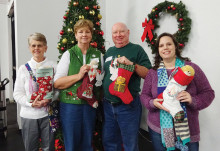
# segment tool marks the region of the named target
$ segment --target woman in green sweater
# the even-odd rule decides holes
[[[81,99],[77,96],[77,90],[82,83],[84,77],[86,76],[90,69],[89,65],[91,61],[95,60],[98,64],[98,69],[102,68],[101,67],[101,52],[98,50],[89,46],[92,39],[93,28],[93,24],[90,20],[80,19],[74,26],[74,31],[76,39],[78,43],[70,49],[64,53],[58,65],[56,74],[54,80],[54,87],[60,89],[60,117],[64,139],[65,151],[93,151],[92,144],[92,140],[93,132],[95,125],[96,109],[87,103],[87,100]]]

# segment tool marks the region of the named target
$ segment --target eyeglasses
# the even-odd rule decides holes
[[[34,47],[41,48],[46,45],[37,44],[39,45],[32,44],[34,45],[30,45],[31,48],[36,48]]]

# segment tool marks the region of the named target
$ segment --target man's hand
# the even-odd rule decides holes
[[[129,65],[133,65],[133,62],[132,62],[125,57],[124,55],[123,57],[121,57],[117,58],[117,61],[122,64]]]

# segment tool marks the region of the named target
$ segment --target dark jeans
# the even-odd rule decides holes
[[[103,140],[104,150],[107,151],[121,151],[122,149],[122,143],[123,145],[124,151],[138,151],[138,132],[140,124],[140,120],[141,112],[142,108],[141,107],[139,96],[138,96],[129,104],[111,105],[107,100],[103,99],[104,116],[103,133]]]
[[[155,151],[166,151],[166,149],[162,144],[161,138],[161,134],[158,133],[149,128],[148,127],[149,131],[151,137],[152,143],[154,150]],[[187,143],[186,145],[188,146],[189,150],[190,151],[199,151],[199,143],[197,142],[193,142],[191,143]],[[176,151],[179,151],[177,148]]]
[[[93,131],[95,127],[95,124],[96,110],[89,105],[87,104],[74,104],[60,103],[60,118],[62,126],[62,130],[64,139],[65,149],[67,151],[93,151],[92,143]]]

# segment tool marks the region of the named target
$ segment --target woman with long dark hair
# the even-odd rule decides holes
[[[199,116],[199,111],[209,106],[213,100],[215,96],[214,92],[210,85],[208,80],[204,73],[199,66],[191,62],[188,58],[182,57],[181,53],[178,47],[178,44],[173,35],[166,33],[162,33],[158,38],[156,44],[156,53],[154,57],[154,64],[153,68],[148,73],[145,79],[141,96],[141,100],[143,105],[148,109],[148,113],[147,122],[154,149],[156,151],[174,150],[177,148],[181,150],[183,149],[193,151],[198,151],[199,149],[200,134],[199,123],[198,114]],[[168,84],[170,76],[174,69],[185,66],[186,65],[190,65],[194,69],[195,73],[194,78],[191,82],[186,89],[175,95],[175,99],[179,101],[182,108],[184,112],[184,123],[178,122],[171,116],[171,111],[164,107],[160,102],[165,100],[158,98],[158,95],[163,92]],[[181,127],[181,124],[185,126],[184,130],[181,130],[177,132],[178,126]]]

